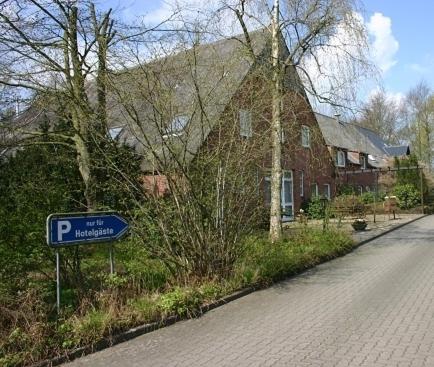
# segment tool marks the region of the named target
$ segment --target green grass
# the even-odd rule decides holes
[[[25,317],[11,323],[9,319],[0,317],[0,323],[3,329],[0,333],[0,366],[17,366],[33,363],[39,360],[60,354],[79,346],[93,344],[105,337],[113,335],[138,325],[160,320],[168,316],[193,317],[199,313],[202,305],[209,304],[241,288],[249,286],[264,286],[351,251],[354,243],[346,233],[331,230],[301,229],[297,235],[274,244],[270,244],[265,233],[246,238],[240,245],[244,247],[243,255],[236,264],[233,274],[224,279],[192,279],[190,283],[180,283],[173,279],[163,264],[156,260],[149,259],[144,251],[138,257],[126,247],[122,252],[117,266],[123,272],[109,277],[105,272],[95,274],[96,279],[88,284],[99,284],[99,288],[89,291],[87,296],[67,302],[72,306],[65,308],[62,316],[57,324],[53,319],[53,306],[43,299],[53,300],[46,293],[43,286],[39,294],[35,289],[28,295],[23,295],[15,302]],[[86,262],[87,267],[93,265],[99,270],[106,259],[99,252],[96,257]]]
[[[318,229],[310,229],[308,230],[302,230],[295,238],[286,238],[274,244],[270,244],[266,238],[261,236],[249,238],[247,242],[247,247],[245,256],[240,260],[235,277],[242,279],[241,284],[245,285],[266,284],[279,280],[285,277],[299,273],[306,269],[325,261],[344,254],[352,250],[353,243],[352,239],[344,233],[332,230],[324,232]]]

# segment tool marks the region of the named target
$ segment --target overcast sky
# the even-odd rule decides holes
[[[432,19],[434,12],[434,1],[428,0],[414,0],[410,1],[398,0],[364,0],[365,9],[364,18],[371,39],[372,53],[375,61],[382,72],[384,88],[390,94],[398,97],[405,94],[409,89],[422,79],[428,82],[430,86],[434,88],[434,43],[432,39],[434,32],[434,23]],[[112,6],[117,9],[117,13],[127,20],[143,14],[148,22],[163,20],[170,12],[167,2],[160,0],[110,0],[102,2],[106,6]],[[202,0],[191,0],[196,3]]]

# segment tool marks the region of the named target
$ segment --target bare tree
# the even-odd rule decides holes
[[[236,40],[227,40],[222,43],[204,44],[200,41],[207,36],[192,25],[193,30],[174,32],[171,37],[172,49],[165,57],[154,58],[144,63],[139,59],[145,45],[154,49],[147,34],[140,41],[141,47],[132,47],[127,59],[137,58],[136,67],[127,67],[109,76],[108,114],[111,125],[120,127],[119,141],[133,145],[142,156],[143,182],[146,200],[138,204],[141,215],[133,216],[134,227],[144,245],[151,253],[164,261],[174,274],[184,276],[206,277],[223,275],[231,271],[243,247],[241,242],[244,236],[256,228],[261,216],[261,198],[259,192],[259,175],[261,158],[267,154],[263,140],[246,127],[245,131],[240,131],[240,106],[247,111],[253,103],[259,117],[263,112],[260,105],[265,98],[265,89],[254,90],[247,86],[253,82],[252,65],[247,63],[244,50]]]
[[[342,101],[350,96],[341,94],[352,90],[348,86],[353,83],[365,72],[371,70],[367,56],[368,45],[364,27],[356,10],[356,4],[350,0],[275,0],[271,9],[266,1],[256,1],[257,7],[262,8],[261,19],[249,10],[249,3],[244,0],[224,2],[226,8],[234,12],[244,33],[244,43],[250,54],[257,61],[259,57],[252,48],[249,33],[249,26],[253,17],[260,24],[265,24],[269,30],[271,42],[271,56],[269,60],[269,67],[272,71],[273,89],[272,96],[271,145],[273,153],[271,185],[270,238],[273,243],[281,238],[281,179],[282,175],[281,160],[281,104],[284,81],[288,74],[297,69],[298,75],[293,81],[294,87],[300,89],[300,77],[303,82],[301,89],[306,90],[321,102],[325,102],[335,105],[342,105]],[[334,69],[340,70],[337,75],[330,72],[330,67],[324,59],[327,54],[336,57]],[[327,88],[323,85],[318,87],[316,80],[319,76],[326,80]],[[312,73],[312,65],[316,71]]]
[[[432,135],[434,119],[434,97],[430,88],[426,82],[422,81],[413,88],[407,93],[405,101],[408,120],[406,130],[408,135],[408,139],[411,143],[418,159],[425,163],[428,169],[431,170],[432,166]]]
[[[360,116],[355,120],[359,124],[374,131],[382,138],[390,144],[396,144],[400,143],[400,136],[399,131],[402,129],[405,118],[404,106],[403,106],[402,102],[388,97],[384,90],[380,90],[371,96],[367,102],[362,106]]]
[[[61,105],[64,112],[63,118],[68,118],[72,121],[73,131],[64,134],[56,133],[62,144],[68,144],[76,151],[78,165],[85,187],[86,204],[88,209],[95,208],[95,182],[92,170],[96,141],[106,135],[105,100],[105,82],[107,70],[107,51],[112,43],[115,34],[110,11],[98,15],[92,2],[70,2],[56,1],[12,0],[2,2],[0,6],[0,52],[3,72],[0,78],[0,84],[28,90],[39,96],[38,100],[43,106],[33,103],[34,108],[50,110],[58,117],[62,109],[52,107]],[[97,100],[94,104],[89,95],[88,81],[96,76]],[[34,126],[31,134],[35,134]],[[14,127],[9,123],[8,128]]]

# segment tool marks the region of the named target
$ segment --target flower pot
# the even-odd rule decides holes
[[[361,231],[365,230],[367,226],[367,222],[363,220],[364,221],[358,220],[357,220],[352,223],[352,225],[353,229],[357,231]]]

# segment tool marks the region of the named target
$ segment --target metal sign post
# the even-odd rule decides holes
[[[113,249],[113,245],[111,242],[109,245],[109,250],[110,266],[110,274],[113,275],[114,273],[114,262]]]
[[[61,313],[60,312],[60,256],[59,251],[60,250],[56,249],[56,302],[57,314]]]
[[[48,245],[56,250],[56,291],[57,295],[56,300],[58,315],[60,311],[60,257],[59,248],[67,246],[86,244],[109,242],[110,274],[114,274],[114,265],[113,242],[121,238],[127,232],[129,225],[127,221],[115,212],[99,212],[87,213],[76,213],[54,214],[49,215],[47,219],[47,241]]]

